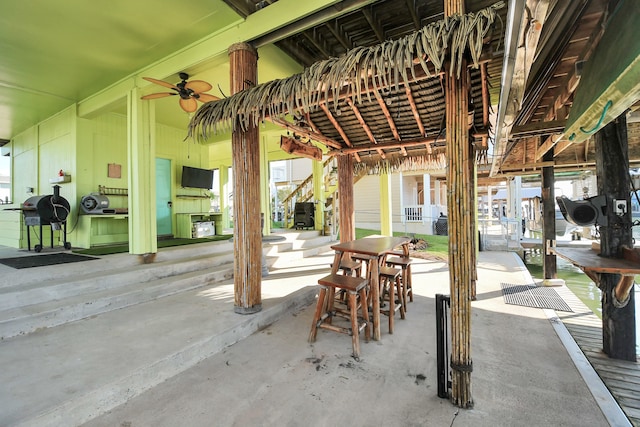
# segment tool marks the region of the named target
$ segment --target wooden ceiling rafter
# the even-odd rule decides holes
[[[566,75],[560,91],[548,107],[544,117],[544,121],[555,120],[563,120],[566,124],[567,104],[571,101],[572,97],[580,82],[580,76],[574,66],[570,73]],[[576,62],[588,60],[591,56],[597,45],[604,33],[604,26],[599,23],[588,38],[587,43],[580,54],[576,59]],[[541,159],[551,148],[562,142],[554,151],[554,156],[556,156],[566,149],[572,142],[567,139],[557,138],[554,143],[550,137],[540,148],[537,153],[537,160]],[[600,20],[604,19],[604,13]]]
[[[421,21],[416,12],[416,8],[413,0],[405,0],[406,9],[411,17],[414,27],[415,30],[419,30],[421,27]]]
[[[345,144],[349,147],[353,147],[353,146],[349,138],[345,132],[343,128],[338,122],[334,115],[331,112],[325,103],[321,103],[320,107],[324,112],[331,123],[338,132],[342,138]],[[354,152],[354,157],[356,161],[361,162],[361,160],[357,152]]]
[[[414,99],[410,85],[406,85],[405,90],[407,98],[417,125],[420,131],[421,136],[426,136],[426,132],[421,118]],[[432,151],[431,145],[426,143],[427,152],[430,154]]]
[[[357,147],[345,148],[331,151],[327,154],[331,156],[347,154],[355,154],[363,152],[373,151],[377,149],[387,150],[390,149],[397,149],[403,147],[413,147],[423,145],[432,144],[438,142],[446,142],[446,138],[440,137],[431,137],[429,138],[421,138],[414,140],[407,140],[400,142],[381,143],[368,145],[362,145]]]
[[[338,28],[338,24],[337,20],[333,23],[326,23],[325,26],[331,33],[338,42],[342,45],[345,50],[349,50],[353,48],[353,44],[347,34],[342,30]]]
[[[343,147],[340,143],[332,139],[327,137],[320,132],[315,130],[311,131],[295,124],[289,122],[283,119],[268,117],[266,119],[274,124],[290,130],[299,135],[304,136],[321,143],[327,146],[332,148],[339,149]]]
[[[377,37],[379,42],[381,43],[385,41],[384,31],[378,22],[372,11],[367,8],[362,8],[362,12],[365,18]]]
[[[400,142],[401,140],[400,136],[397,129],[395,122],[391,116],[391,114],[388,109],[385,101],[377,90],[374,90],[374,94],[377,101],[388,123],[392,133],[395,139]],[[404,147],[400,146],[401,151],[404,156],[408,155]]]
[[[357,106],[353,102],[350,98],[347,98],[346,101],[351,108],[359,122],[362,127],[367,135],[369,139],[372,144],[377,144],[377,142],[370,128],[362,116]],[[383,150],[376,148],[376,150],[382,159],[386,159],[386,156]]]
[[[307,40],[322,54],[324,58],[322,59],[327,59],[331,57],[332,55],[323,44],[319,41],[317,36],[314,34],[313,36],[309,34],[308,35],[308,31],[306,31],[302,33],[303,37]]]

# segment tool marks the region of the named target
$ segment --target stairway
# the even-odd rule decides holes
[[[233,247],[230,242],[216,242],[161,249],[154,264],[138,264],[137,257],[126,254],[103,256],[100,260],[23,270],[5,275],[0,288],[0,361],[5,368],[0,375],[0,402],[0,416],[3,425],[78,425],[99,415],[183,371],[271,323],[290,311],[308,305],[314,300],[316,279],[329,271],[331,241],[317,232],[305,231],[281,234],[286,238],[281,242],[263,245],[270,274],[262,279],[262,311],[252,315],[234,314]],[[302,277],[292,270],[305,270]]]

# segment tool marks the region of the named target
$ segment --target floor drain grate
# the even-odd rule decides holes
[[[553,288],[536,286],[536,285],[501,283],[502,290],[504,301],[507,304],[524,306],[536,308],[546,308],[561,311],[574,312]]]

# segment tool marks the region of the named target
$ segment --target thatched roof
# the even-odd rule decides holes
[[[237,128],[244,130],[265,120],[269,120],[326,145],[333,154],[353,154],[358,161],[363,161],[359,153],[370,154],[368,165],[380,167],[380,162],[386,162],[386,167],[399,167],[409,157],[419,156],[421,160],[410,160],[414,165],[443,164],[442,151],[438,148],[444,146],[444,95],[439,77],[446,68],[453,76],[467,71],[462,69],[463,57],[472,64],[470,98],[476,107],[473,119],[474,134],[486,134],[488,127],[486,116],[487,102],[482,93],[487,80],[479,68],[486,39],[496,20],[496,11],[505,5],[501,1],[476,13],[452,16],[433,23],[408,36],[371,47],[355,48],[343,56],[315,63],[301,73],[285,79],[271,81],[245,90],[227,98],[203,105],[195,114],[189,126],[189,135],[197,139],[206,139],[210,134]],[[294,117],[294,123],[283,121],[287,114]]]

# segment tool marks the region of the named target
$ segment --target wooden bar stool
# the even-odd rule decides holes
[[[407,306],[408,302],[413,302],[412,278],[411,277],[411,267],[412,259],[409,257],[402,256],[404,257],[392,257],[387,259],[386,262],[387,266],[400,267],[402,271],[401,277],[402,287],[402,299],[404,306],[405,314],[407,311]]]
[[[347,276],[361,277],[362,263],[358,261],[343,259],[345,260],[341,260],[339,268],[343,273],[343,275]],[[337,294],[337,299],[342,302],[345,303],[346,291],[341,289]],[[333,262],[329,265],[333,268]]]
[[[309,337],[309,342],[315,342],[318,327],[352,336],[353,357],[360,357],[360,350],[359,337],[360,331],[365,330],[365,340],[369,342],[370,336],[370,324],[368,311],[366,301],[366,295],[365,290],[368,283],[367,279],[336,274],[331,274],[318,280],[320,287],[320,291]],[[348,317],[351,322],[350,327],[343,327],[330,323],[333,316],[346,314],[334,309],[333,304],[336,290],[345,290],[348,294]],[[358,315],[358,308],[360,307],[362,314],[360,319]],[[361,297],[359,305],[357,296]]]
[[[346,260],[341,260],[340,264],[339,269],[343,271],[343,275],[348,275],[357,277],[361,276],[362,267],[362,263],[360,261],[350,260],[344,259]],[[333,267],[333,263],[331,263],[330,266]]]
[[[381,313],[387,315],[389,319],[389,333],[393,335],[395,312],[399,310],[400,312],[401,319],[405,319],[404,305],[402,302],[403,296],[400,275],[401,277],[402,270],[390,267],[380,267],[380,295],[381,303],[387,301],[389,305],[387,308],[381,308]]]
[[[359,254],[354,252],[351,256],[352,260],[358,261],[364,264],[365,266],[365,276],[363,277],[368,277],[369,271],[369,265],[370,259],[371,258],[366,255]]]

